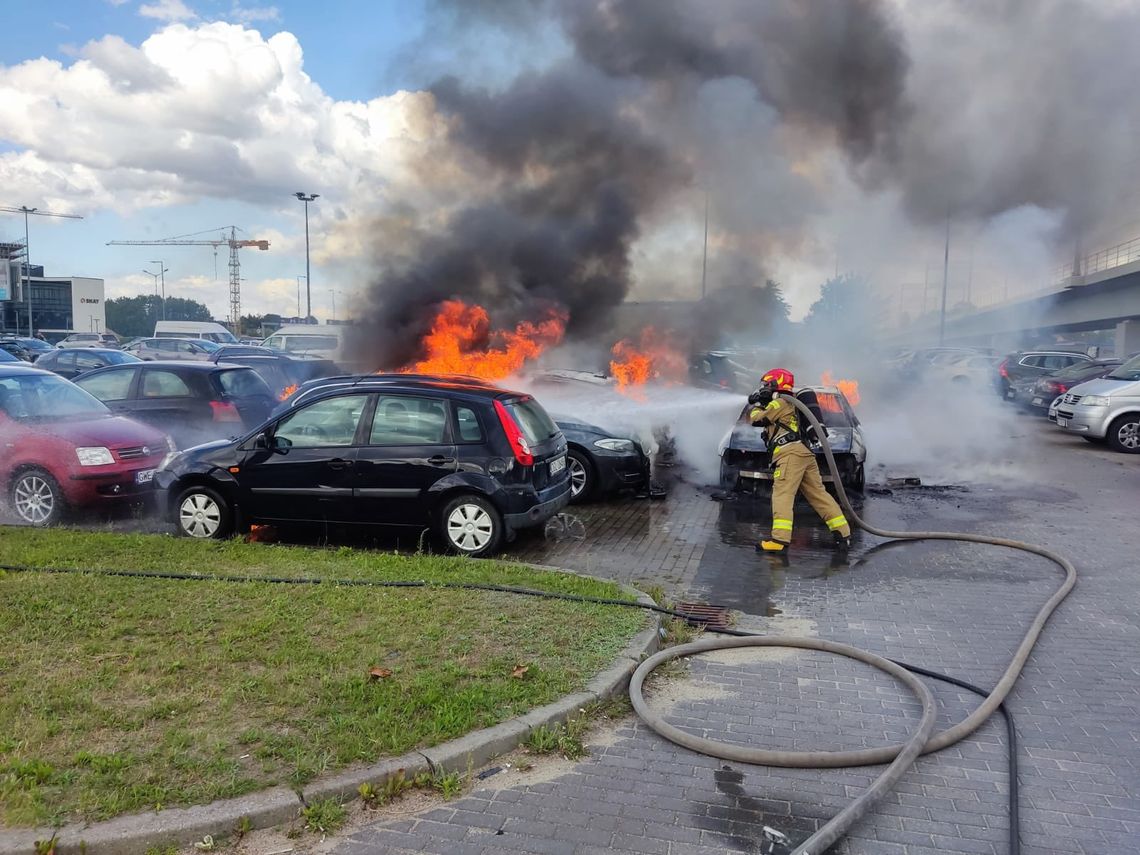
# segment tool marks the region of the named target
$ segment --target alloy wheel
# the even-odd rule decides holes
[[[185,533],[195,538],[210,538],[217,532],[221,524],[222,514],[221,509],[213,499],[206,495],[199,493],[194,493],[186,497],[180,505],[179,514],[180,526]]]
[[[478,505],[465,503],[453,508],[446,521],[446,530],[449,541],[457,548],[465,552],[475,552],[485,547],[492,539],[494,528],[494,521],[488,512]]]
[[[575,498],[582,494],[585,489],[587,484],[588,474],[584,463],[576,457],[572,456],[568,456],[567,463],[570,475],[571,487],[571,496]]]
[[[56,498],[50,484],[37,474],[30,474],[21,478],[16,484],[13,491],[13,503],[17,513],[22,520],[33,525],[41,525],[50,519],[55,508]]]
[[[1140,422],[1134,421],[1123,423],[1118,430],[1117,435],[1119,441],[1121,445],[1130,450],[1135,450],[1140,449]]]

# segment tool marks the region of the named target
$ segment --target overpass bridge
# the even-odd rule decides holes
[[[1052,286],[1043,294],[994,306],[963,316],[947,317],[945,327],[945,344],[997,346],[1002,342],[1034,333],[1048,334],[1101,330],[1115,330],[1114,351],[1118,356],[1140,351],[1140,237],[1131,241],[1089,255],[1074,264],[1073,269],[1059,275]]]

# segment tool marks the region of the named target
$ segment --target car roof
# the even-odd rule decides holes
[[[20,376],[29,375],[38,375],[58,377],[55,373],[42,369],[38,369],[22,363],[0,363],[0,377]]]
[[[142,367],[159,367],[167,369],[178,369],[190,372],[212,372],[220,369],[224,370],[241,369],[252,370],[248,366],[226,363],[215,363],[210,361],[173,360],[153,360],[149,361],[141,361],[108,366],[96,370],[104,371],[131,369]]]
[[[120,349],[113,348],[69,347],[60,347],[52,349],[57,353],[70,352],[85,354],[97,353],[113,353],[120,354],[125,352]]]
[[[489,399],[514,396],[519,397],[531,397],[523,393],[515,392],[476,378],[452,375],[389,374],[371,374],[367,375],[343,375],[309,380],[287,401],[294,405],[304,399],[313,399],[326,392],[330,394],[351,388],[367,390],[382,389],[407,392],[422,391],[448,391],[461,393],[470,397]]]

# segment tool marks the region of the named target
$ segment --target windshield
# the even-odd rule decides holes
[[[130,353],[119,351],[105,351],[102,355],[108,364],[113,365],[132,363],[136,363],[142,361]]]
[[[1107,375],[1107,379],[1134,381],[1140,380],[1140,356],[1136,356],[1126,362],[1111,373]]]
[[[108,409],[99,401],[88,393],[62,378],[52,375],[20,375],[0,378],[0,409],[9,417],[19,421],[101,416],[109,414]]]

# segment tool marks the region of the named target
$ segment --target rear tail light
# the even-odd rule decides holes
[[[212,417],[214,422],[241,422],[241,416],[236,406],[232,402],[218,401],[210,401],[210,405],[212,412]]]
[[[516,461],[523,466],[530,466],[534,464],[534,458],[527,441],[514,417],[508,411],[501,401],[495,399],[494,404],[495,411],[507,437]]]
[[[1008,363],[1008,359],[1004,359],[1000,364],[998,370],[1001,377],[1008,379],[1009,375],[1007,367]]]

